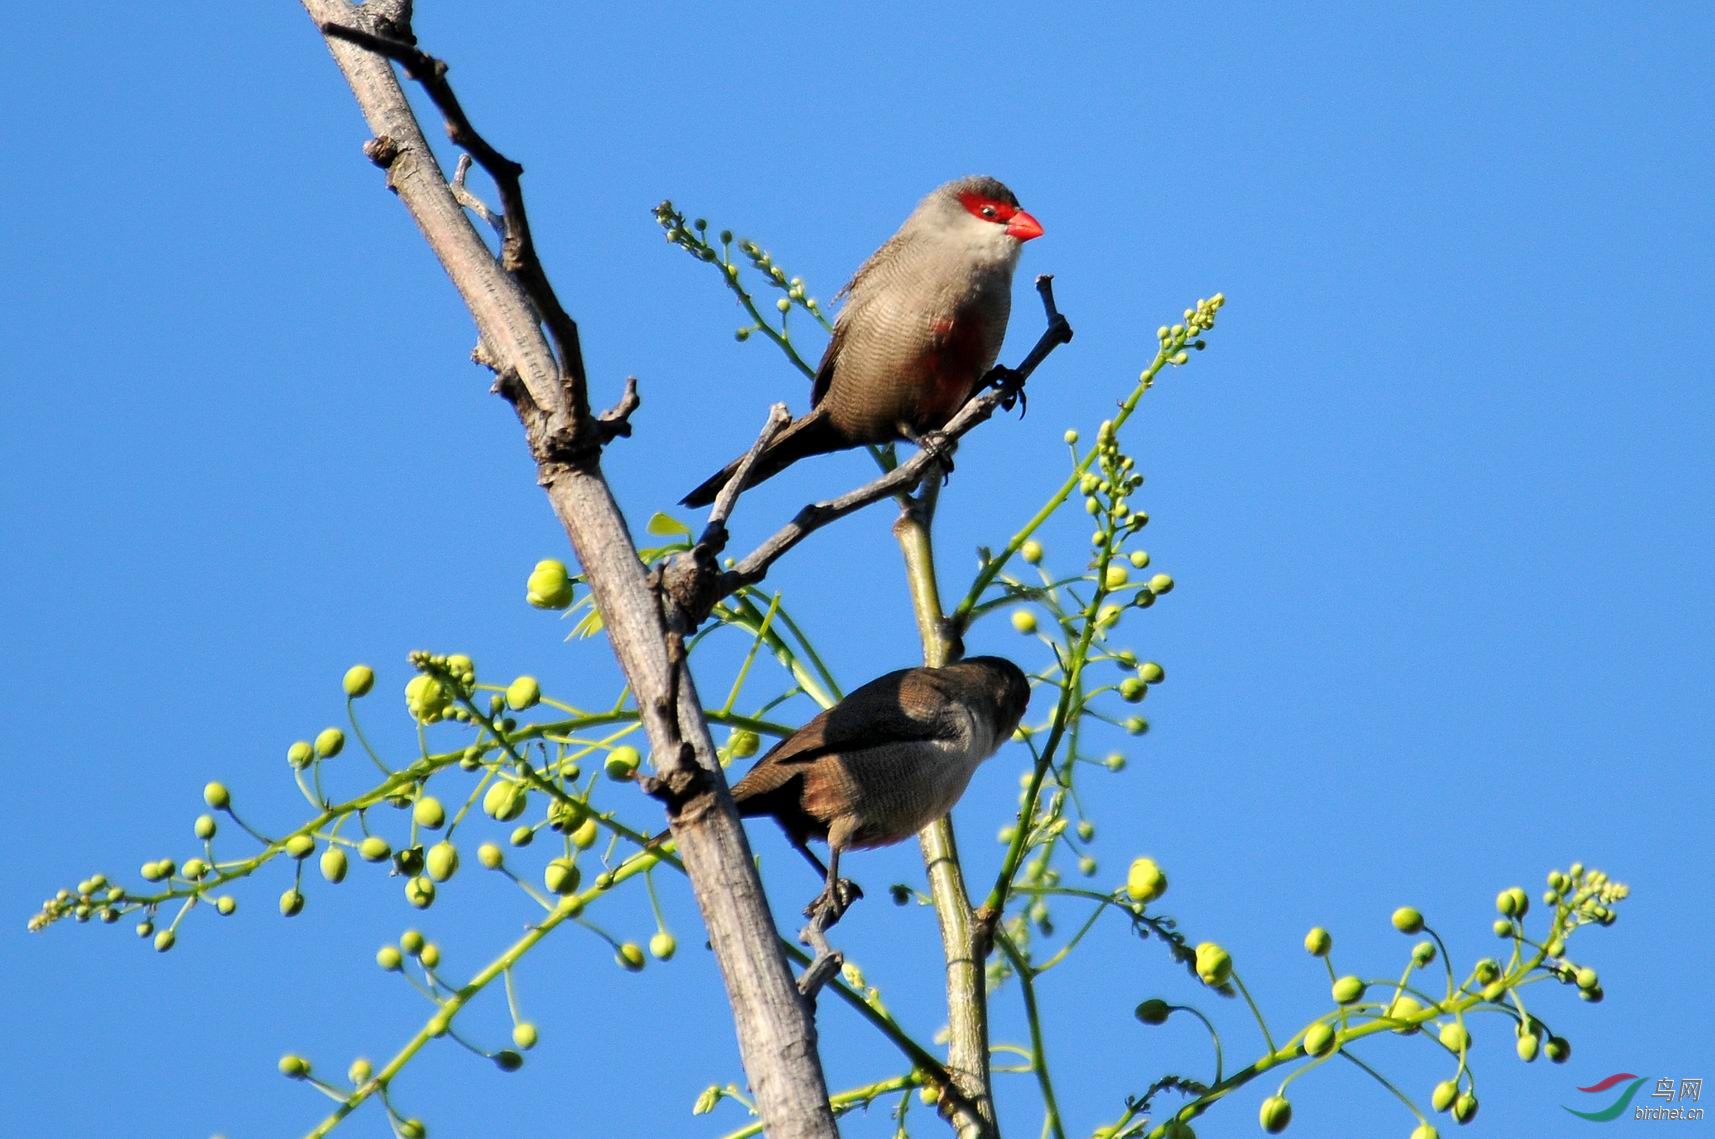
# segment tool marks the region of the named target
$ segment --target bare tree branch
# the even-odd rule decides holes
[[[601,444],[623,432],[636,401],[635,384],[602,421],[592,417],[576,325],[560,306],[535,255],[519,181],[523,169],[494,150],[471,127],[446,81],[446,67],[412,45],[406,3],[386,3],[384,25],[374,4],[356,8],[340,0],[301,0],[327,40],[377,140],[369,149],[477,319],[481,358],[497,373],[496,388],[515,406],[538,467],[538,476],[584,570],[616,655],[634,693],[660,781],[667,785],[670,822],[727,988],[748,1079],[770,1136],[828,1138],[837,1135],[817,1054],[815,1026],[786,962],[690,676],[670,647],[681,643],[688,627],[682,612],[656,589],[635,555],[635,544],[600,469]],[[468,149],[499,186],[506,229],[498,262],[459,203],[428,145],[387,59],[397,60],[420,81],[447,119],[453,142]]]

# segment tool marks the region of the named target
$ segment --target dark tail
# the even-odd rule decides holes
[[[752,468],[747,485],[753,486],[774,476],[801,458],[848,448],[855,445],[833,426],[819,409],[795,421],[763,451]],[[680,500],[685,506],[702,507],[711,504],[737,471],[742,457],[728,464]]]

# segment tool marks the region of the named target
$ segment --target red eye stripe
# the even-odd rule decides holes
[[[965,209],[974,216],[984,220],[1004,224],[1010,221],[1018,211],[1018,207],[985,197],[973,191],[960,192],[959,198]]]

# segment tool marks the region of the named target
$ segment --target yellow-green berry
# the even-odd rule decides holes
[[[367,694],[372,690],[375,678],[373,669],[365,665],[355,665],[348,669],[344,675],[342,682],[344,693],[351,698],[359,698]]]
[[[373,863],[385,861],[391,854],[391,848],[387,841],[379,836],[369,835],[364,838],[359,845],[359,854],[365,861]]]
[[[540,685],[535,678],[528,676],[520,676],[506,689],[505,702],[509,708],[516,711],[526,710],[537,704],[541,698]]]
[[[676,939],[672,934],[662,931],[652,936],[649,943],[650,954],[659,960],[670,960],[676,952],[677,944]]]
[[[1148,903],[1159,899],[1165,892],[1168,886],[1167,878],[1154,859],[1140,856],[1131,863],[1127,873],[1126,893],[1134,901]]]
[[[459,864],[459,858],[456,846],[449,841],[442,841],[429,848],[426,853],[425,864],[428,875],[437,882],[443,882],[451,878],[457,871]]]
[[[1015,631],[1021,634],[1027,635],[1034,634],[1038,628],[1038,620],[1034,612],[1026,609],[1014,609],[1010,616],[1010,621]]]
[[[1150,660],[1138,665],[1137,671],[1139,678],[1148,684],[1153,685],[1161,683],[1165,677],[1164,667],[1157,663]]]
[[[407,953],[413,956],[419,955],[427,944],[426,936],[416,929],[408,929],[400,936],[400,947]]]
[[[1536,1059],[1540,1046],[1538,1038],[1534,1033],[1524,1032],[1517,1037],[1515,1045],[1516,1052],[1521,1061],[1529,1063]]]
[[[1404,934],[1413,935],[1420,932],[1423,928],[1424,922],[1421,912],[1411,906],[1397,908],[1392,915],[1392,923],[1395,929]]]
[[[217,781],[211,781],[205,785],[203,793],[205,804],[212,809],[219,810],[227,809],[230,804],[230,795],[228,789],[221,783]]]
[[[1291,1121],[1292,1112],[1290,1103],[1284,1096],[1272,1095],[1263,1100],[1259,1113],[1259,1121],[1262,1128],[1266,1133],[1277,1134],[1285,1130]]]
[[[1599,976],[1593,968],[1583,967],[1578,969],[1574,975],[1575,982],[1578,988],[1586,991],[1593,990],[1599,987]]]
[[[196,818],[193,829],[197,838],[205,841],[210,839],[217,833],[217,823],[213,816],[204,813]]]
[[[1146,551],[1138,550],[1131,553],[1128,559],[1133,567],[1139,569],[1147,568],[1150,563],[1150,556]]]
[[[1028,564],[1035,565],[1041,562],[1044,552],[1043,548],[1039,542],[1033,539],[1025,541],[1020,547],[1019,552],[1022,559]]]
[[[1206,985],[1215,986],[1222,984],[1230,977],[1232,966],[1230,954],[1218,944],[1213,942],[1203,942],[1195,948],[1195,968],[1199,977]]]
[[[421,963],[425,969],[432,970],[437,967],[441,959],[441,951],[436,943],[427,943],[418,956]]]
[[[1362,999],[1366,989],[1366,983],[1360,978],[1353,975],[1347,975],[1337,979],[1331,986],[1331,994],[1334,1001],[1342,1005],[1355,1003]]]
[[[286,1054],[278,1061],[278,1069],[281,1074],[293,1079],[302,1079],[308,1076],[311,1069],[309,1062],[303,1057],[291,1054]]]
[[[532,1023],[527,1021],[516,1024],[512,1031],[512,1039],[515,1046],[523,1050],[533,1049],[539,1038],[537,1027]]]
[[[176,935],[174,930],[166,929],[155,934],[153,945],[156,951],[164,953],[170,950],[176,942]]]
[[[348,858],[343,849],[330,845],[323,853],[319,861],[320,870],[324,879],[331,883],[337,884],[343,881],[348,871]]]
[[[377,951],[376,962],[383,969],[389,971],[399,970],[402,966],[402,955],[396,947],[389,945],[385,945]]]
[[[1304,940],[1304,946],[1307,952],[1316,957],[1324,957],[1330,952],[1332,943],[1331,935],[1325,928],[1317,926],[1311,929],[1307,934]]]
[[[444,807],[437,798],[422,793],[416,799],[413,805],[413,818],[417,825],[426,829],[435,830],[444,825],[446,816]]]

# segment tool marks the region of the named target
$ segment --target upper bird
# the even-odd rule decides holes
[[[1030,694],[1026,676],[1012,661],[981,655],[940,668],[916,667],[891,672],[860,687],[771,749],[731,790],[740,816],[774,816],[792,842],[825,876],[825,888],[811,908],[832,903],[835,919],[848,902],[837,875],[841,851],[896,844],[947,813],[961,796],[975,768],[1013,734],[1026,710]],[[825,869],[805,845],[812,838],[828,842],[830,863]]]
[[[998,357],[1009,317],[1012,277],[1023,243],[1045,232],[1004,184],[989,176],[971,176],[944,184],[925,197],[893,236],[868,258],[841,292],[847,297],[814,380],[811,412],[793,421],[759,456],[747,482],[752,485],[775,475],[800,458],[869,444],[918,439],[943,427],[973,394]],[[692,507],[711,504],[739,466],[737,459],[686,495],[682,503]]]

